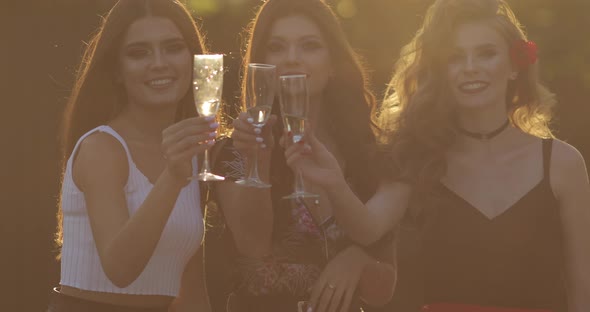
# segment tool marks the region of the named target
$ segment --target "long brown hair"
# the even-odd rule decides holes
[[[186,43],[191,54],[198,54],[205,53],[204,39],[190,13],[184,5],[176,0],[119,0],[108,13],[86,47],[82,61],[79,67],[74,85],[63,115],[61,141],[62,183],[67,161],[71,154],[76,143],[83,134],[96,127],[107,123],[119,113],[126,104],[127,97],[124,88],[116,82],[117,63],[117,53],[124,35],[130,25],[138,19],[149,16],[165,17],[173,22],[180,31]],[[177,109],[177,120],[196,114],[191,91],[187,93],[181,100]],[[56,241],[59,247],[62,243],[62,213],[60,204],[58,215],[59,220]]]
[[[248,29],[247,47],[243,58],[242,81],[242,90],[245,90],[248,63],[257,63],[264,62],[266,47],[272,25],[277,20],[284,17],[295,15],[302,15],[312,20],[319,28],[326,39],[334,71],[333,75],[324,92],[323,114],[325,118],[320,122],[329,124],[330,133],[345,158],[347,168],[346,170],[360,196],[366,200],[371,196],[375,189],[375,180],[371,176],[369,168],[371,151],[375,149],[374,124],[371,119],[371,114],[375,106],[375,98],[370,90],[367,77],[360,60],[360,56],[356,54],[350,45],[340,25],[337,17],[328,4],[321,0],[268,0],[261,5]],[[276,130],[278,138],[282,132],[282,123],[278,122]],[[276,102],[273,112],[280,112]],[[287,178],[282,175],[276,178],[283,181]],[[277,153],[275,159],[285,159]]]
[[[381,114],[381,125],[388,130],[382,141],[384,158],[382,171],[387,179],[400,179],[412,183],[415,187],[416,192],[423,194],[430,191],[446,172],[445,152],[455,140],[456,134],[454,123],[455,114],[445,82],[445,70],[449,53],[449,43],[456,26],[462,23],[478,20],[489,20],[491,24],[503,37],[510,46],[519,40],[527,40],[522,27],[513,12],[504,0],[437,0],[429,7],[422,26],[411,41],[403,48],[386,96]],[[552,116],[551,109],[555,103],[554,96],[538,82],[537,63],[521,69],[515,80],[508,82],[506,102],[508,111],[508,117],[514,126],[529,134],[542,137],[552,137],[549,125]]]

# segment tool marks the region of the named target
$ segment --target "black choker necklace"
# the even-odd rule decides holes
[[[490,132],[486,133],[481,133],[471,132],[459,126],[457,126],[457,130],[462,134],[469,137],[480,140],[488,140],[498,135],[506,129],[510,123],[507,119],[504,124],[503,124],[498,128]]]

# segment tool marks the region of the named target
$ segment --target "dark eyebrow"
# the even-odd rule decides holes
[[[134,42],[131,42],[125,45],[125,48],[136,47],[143,47],[148,46],[151,44],[149,42],[143,41],[138,41]],[[176,37],[172,38],[166,39],[162,41],[162,44],[166,45],[170,44],[181,43],[185,43],[184,39],[181,37]]]

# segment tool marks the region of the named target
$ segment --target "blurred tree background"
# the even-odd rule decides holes
[[[3,245],[1,299],[3,311],[44,311],[49,289],[59,282],[59,269],[52,246],[52,234],[54,230],[59,176],[57,136],[61,112],[72,85],[76,65],[79,61],[84,43],[99,22],[99,16],[107,12],[115,0],[50,0],[8,1],[0,1],[0,36],[2,43],[0,65],[3,70],[3,132],[2,214],[0,232],[5,241]],[[590,21],[587,16],[590,11],[590,0],[508,0],[526,28],[529,35],[539,46],[543,82],[558,96],[559,103],[555,127],[557,136],[576,146],[590,163],[590,34]],[[390,76],[401,46],[411,38],[418,27],[426,9],[433,0],[329,0],[342,19],[343,26],[352,44],[364,58],[369,69],[375,93],[380,97]],[[252,17],[261,0],[186,0],[206,33],[211,51],[226,53],[229,68],[224,91],[227,103],[234,103],[238,93],[239,64],[244,42],[243,30]]]

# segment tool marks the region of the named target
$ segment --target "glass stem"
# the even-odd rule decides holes
[[[248,180],[252,180],[261,181],[259,176],[258,169],[258,159],[259,147],[257,144],[253,152],[249,166],[249,169]]]
[[[209,159],[208,154],[208,149],[204,151],[203,166],[202,173],[210,173]]]
[[[294,190],[296,194],[301,194],[305,193],[305,191],[302,173],[301,172],[298,168],[295,173],[295,177]]]

